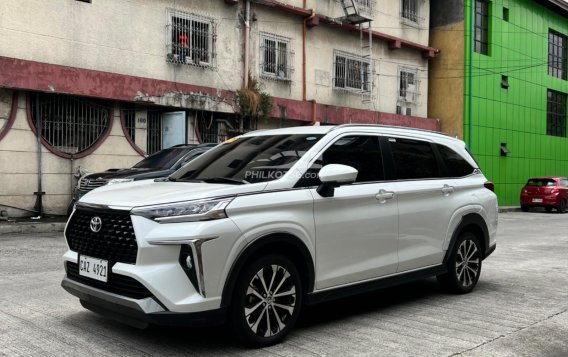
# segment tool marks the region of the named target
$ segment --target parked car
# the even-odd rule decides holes
[[[537,207],[544,207],[547,212],[551,212],[555,208],[559,214],[566,212],[568,200],[568,178],[562,177],[549,176],[547,177],[540,177],[530,178],[521,190],[520,197],[522,211],[527,212],[530,208]]]
[[[189,145],[178,145],[165,149],[159,151],[145,158],[130,168],[122,169],[112,169],[102,172],[88,174],[80,178],[74,191],[72,200],[67,213],[70,214],[74,205],[82,196],[96,188],[109,184],[123,183],[141,180],[152,179],[167,177],[181,167],[218,144]]]
[[[455,293],[468,293],[474,289],[480,276],[482,263],[496,248],[497,200],[492,184],[484,176],[462,141],[439,133],[394,127],[361,125],[302,127],[252,132],[229,140],[197,158],[162,182],[144,181],[102,187],[82,198],[67,225],[65,235],[69,250],[64,255],[66,272],[62,287],[79,298],[85,308],[135,326],[160,325],[201,325],[228,322],[237,338],[247,345],[266,346],[280,342],[293,327],[303,306],[435,275],[444,287]]]

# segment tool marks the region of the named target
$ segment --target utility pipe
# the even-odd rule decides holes
[[[36,205],[35,209],[39,214],[39,218],[43,217],[43,208],[42,197],[44,193],[42,189],[42,144],[41,142],[43,125],[40,110],[40,106],[39,95],[36,93],[35,98],[36,132],[37,147],[38,179],[38,183],[36,195]]]
[[[246,88],[248,87],[249,69],[249,59],[250,45],[249,41],[250,33],[250,0],[245,0],[245,9],[244,20],[245,28],[244,51],[244,78],[243,87]]]
[[[312,9],[311,15],[303,19],[303,40],[302,63],[302,73],[303,77],[302,82],[303,102],[307,100],[306,87],[307,78],[306,71],[306,53],[307,31],[307,23],[316,17],[316,12]],[[306,0],[304,0],[304,9],[306,6]]]

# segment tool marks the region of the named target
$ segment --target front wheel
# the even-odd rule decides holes
[[[302,302],[303,293],[301,281],[297,270],[293,263],[283,256],[277,255],[270,255],[255,261],[244,269],[235,287],[230,319],[231,326],[235,337],[247,346],[262,347],[269,346],[277,343],[284,339],[294,325],[299,315]]]
[[[437,276],[438,280],[442,286],[455,293],[467,293],[473,290],[477,283],[481,272],[482,260],[481,247],[477,237],[470,232],[466,232],[458,237],[447,262],[447,273]]]

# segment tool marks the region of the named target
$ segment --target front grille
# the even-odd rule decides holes
[[[106,179],[101,178],[93,179],[85,178],[81,178],[79,181],[79,190],[87,192],[99,187],[106,185],[109,181]]]
[[[151,292],[138,281],[129,277],[109,272],[108,278],[108,282],[104,282],[92,279],[79,275],[78,264],[67,262],[66,267],[67,277],[71,280],[99,289],[112,293],[136,299],[143,299],[152,296]],[[109,271],[111,267],[109,264]]]
[[[71,250],[83,255],[101,259],[108,260],[110,264],[117,262],[135,264],[138,250],[136,239],[129,212],[116,210],[95,210],[81,208],[77,208],[68,225],[65,234],[68,243]],[[99,232],[94,232],[91,228],[91,221],[93,217],[99,217],[102,224]]]

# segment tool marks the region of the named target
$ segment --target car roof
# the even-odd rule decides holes
[[[529,180],[549,179],[556,180],[560,179],[564,179],[567,177],[559,176],[541,176],[537,177],[532,177],[527,180]]]

